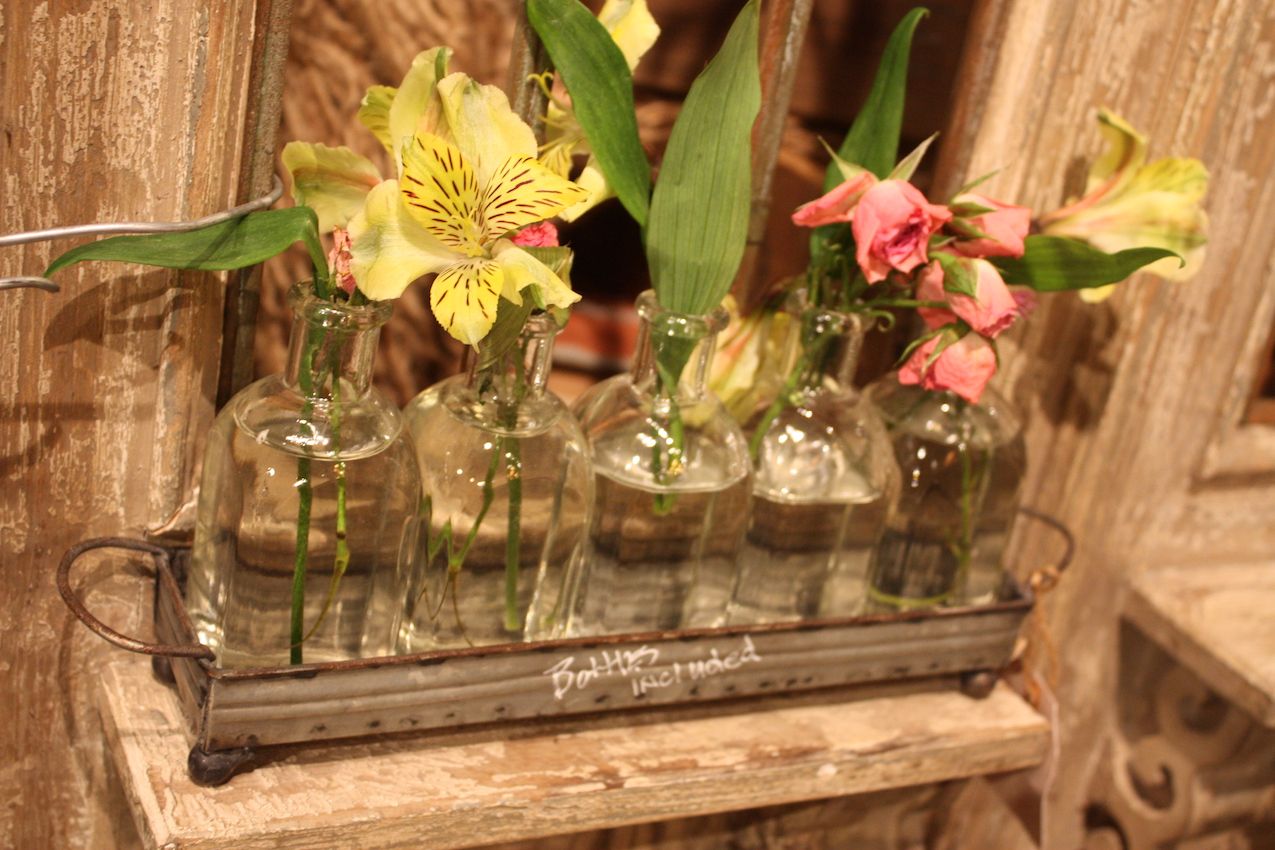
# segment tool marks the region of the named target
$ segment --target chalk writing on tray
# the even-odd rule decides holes
[[[632,649],[602,650],[582,656],[572,655],[565,657],[543,672],[551,681],[555,700],[561,700],[573,690],[583,691],[601,680],[619,678],[628,680],[635,698],[648,692],[671,687],[686,682],[693,682],[712,678],[762,660],[749,636],[744,635],[737,649],[724,653],[715,648],[709,649],[703,657],[687,661],[661,662],[660,649],[645,645]]]

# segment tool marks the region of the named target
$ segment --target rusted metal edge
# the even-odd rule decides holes
[[[67,606],[90,630],[110,643],[126,650],[149,655],[215,661],[215,654],[211,649],[195,641],[182,644],[151,644],[123,634],[108,626],[91,613],[71,587],[70,574],[74,563],[85,553],[99,549],[121,549],[145,553],[151,555],[159,582],[170,593],[176,592],[180,596],[168,567],[170,550],[134,539],[108,537],[87,540],[69,549],[58,566],[56,577],[57,588]],[[187,617],[182,627],[190,627],[189,636],[194,637],[193,627]]]

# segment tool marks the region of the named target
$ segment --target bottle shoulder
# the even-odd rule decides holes
[[[548,435],[570,442],[584,443],[585,439],[582,430],[565,403],[554,393],[545,391],[523,400],[511,409],[501,409],[495,404],[482,398],[468,386],[464,376],[456,375],[438,382],[409,401],[403,412],[405,423],[417,442],[437,440],[447,433],[454,434],[466,429],[479,433],[531,439]]]
[[[344,392],[335,398],[311,399],[302,395],[277,374],[260,379],[233,396],[218,416],[217,423],[227,429],[231,423],[251,439],[296,456],[328,460],[353,460],[380,453],[395,444],[403,432],[403,417],[391,400],[374,387],[358,394],[346,384]]]

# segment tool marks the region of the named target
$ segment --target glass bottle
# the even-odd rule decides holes
[[[401,651],[550,639],[565,632],[567,592],[581,557],[593,487],[588,444],[580,427],[561,400],[546,388],[553,342],[559,328],[548,314],[530,315],[517,341],[506,345],[490,336],[480,344],[466,374],[450,377],[415,397],[403,411],[417,448],[422,475],[422,537],[400,639]]]
[[[746,442],[738,426],[704,384],[717,333],[725,326],[726,313],[719,309],[708,315],[687,315],[664,310],[650,290],[636,300],[641,325],[632,372],[599,383],[584,393],[574,407],[592,446],[597,497],[570,631],[583,635],[650,631],[717,624],[723,617],[746,524],[750,469]]]
[[[867,592],[873,611],[906,610],[940,605],[985,603],[995,600],[1002,578],[1001,559],[1017,509],[1027,457],[1020,420],[1008,402],[989,387],[976,405],[952,393],[901,385],[893,374],[872,385],[868,393],[889,429],[903,484],[898,506],[872,558]]]
[[[791,299],[788,309],[792,315],[780,393],[768,408],[755,414],[748,426],[754,471],[748,529],[731,598],[728,622],[738,624],[792,621],[821,616],[849,616],[859,612],[869,555],[878,541],[898,491],[898,473],[889,439],[877,414],[852,384],[863,337],[861,316],[807,306],[800,293]]]
[[[294,318],[286,372],[260,379],[235,395],[214,420],[205,452],[186,602],[200,640],[217,651],[217,663],[224,667],[255,667],[392,655],[404,598],[420,483],[414,454],[395,405],[370,384],[377,338],[392,309],[387,301],[356,306],[319,299],[308,282],[294,287],[290,295]]]

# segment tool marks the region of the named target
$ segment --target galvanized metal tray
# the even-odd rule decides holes
[[[181,583],[185,551],[117,537],[85,541],[68,551],[58,570],[58,587],[69,607],[97,634],[123,648],[152,655],[157,675],[176,686],[194,740],[187,767],[197,784],[220,785],[250,762],[261,747],[318,741],[766,695],[913,677],[961,674],[963,690],[976,697],[988,693],[1011,656],[1020,626],[1034,604],[1030,592],[1009,579],[1003,600],[993,604],[765,625],[620,635],[436,651],[412,655],[257,669],[218,669],[213,652],[199,643],[183,603]],[[155,566],[154,621],[158,644],[148,644],[113,631],[94,617],[70,588],[70,570],[76,559],[90,550],[111,548],[146,553]]]

